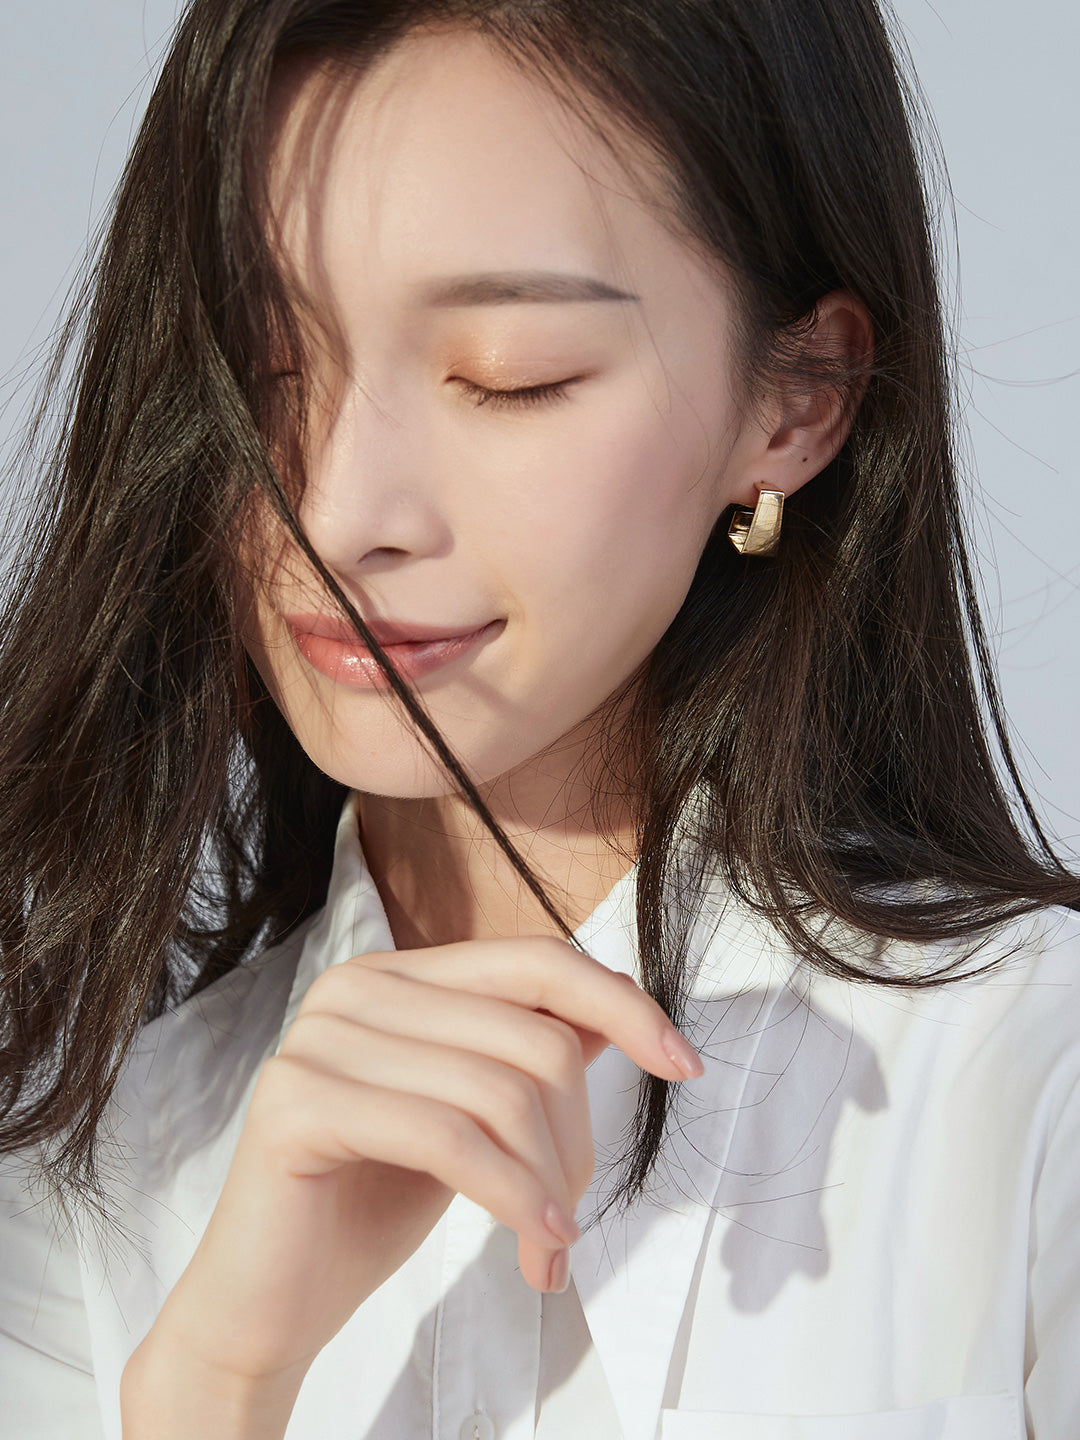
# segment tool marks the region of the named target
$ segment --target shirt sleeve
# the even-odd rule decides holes
[[[0,1440],[104,1440],[92,1363],[89,1331],[74,1234],[54,1219],[54,1212],[31,1183],[29,1167],[20,1155],[0,1156]]]
[[[1029,1440],[1069,1440],[1076,1435],[1080,1411],[1080,1081],[1073,1086],[1050,1137],[1035,1192],[1031,1233],[1026,1385],[1025,1392]]]

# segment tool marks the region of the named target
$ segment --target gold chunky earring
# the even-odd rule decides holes
[[[779,548],[779,541],[782,519],[784,492],[759,487],[757,500],[754,510],[737,506],[728,531],[729,540],[741,554],[751,556],[773,556]]]

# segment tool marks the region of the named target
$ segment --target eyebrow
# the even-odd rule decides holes
[[[430,282],[419,291],[419,303],[424,306],[444,308],[515,303],[559,303],[593,301],[637,302],[641,297],[617,289],[600,280],[587,276],[545,271],[523,271],[519,272],[496,272],[459,276]]]

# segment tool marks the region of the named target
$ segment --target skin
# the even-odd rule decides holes
[[[550,93],[466,31],[412,34],[362,80],[327,65],[282,79],[271,187],[282,265],[291,280],[310,358],[306,377],[314,393],[301,519],[312,542],[365,617],[470,626],[502,617],[503,631],[470,655],[417,683],[429,713],[500,821],[578,925],[633,860],[628,808],[613,795],[601,830],[589,804],[602,783],[594,734],[679,610],[710,532],[729,503],[754,504],[757,484],[791,493],[832,459],[847,431],[837,403],[817,396],[773,396],[751,407],[739,390],[731,346],[733,294],[724,272],[675,233],[659,197],[656,163],[637,145],[631,178],[594,134]],[[342,687],[314,671],[299,652],[282,615],[330,609],[301,556],[262,537],[253,564],[265,574],[245,637],[251,654],[304,748],[324,771],[362,793],[361,838],[399,946],[554,931],[554,927],[387,695]],[[445,278],[532,270],[587,275],[637,299],[621,301],[424,305],[424,289]],[[824,304],[817,339],[851,349],[866,345],[867,323],[856,301],[838,293]],[[470,391],[540,385],[572,379],[562,399],[515,409]]]
[[[578,921],[595,907],[632,858],[629,824],[615,802],[600,826],[591,805],[603,777],[594,734],[678,610],[709,532],[729,502],[752,504],[758,484],[790,493],[824,466],[843,442],[846,420],[836,397],[782,395],[747,406],[734,383],[729,285],[662,221],[663,210],[614,166],[610,154],[545,92],[465,32],[412,35],[360,81],[326,68],[284,77],[277,96],[278,139],[271,174],[282,260],[296,290],[314,392],[301,521],[366,618],[468,624],[503,619],[497,639],[418,684],[429,711],[501,820]],[[457,1192],[518,1233],[521,1277],[538,1290],[565,1287],[574,1212],[595,1168],[585,1067],[611,1043],[652,1074],[677,1081],[704,1070],[655,1001],[631,982],[545,932],[551,929],[382,693],[337,686],[306,664],[282,616],[328,608],[301,561],[263,522],[245,540],[253,585],[244,640],[297,736],[316,764],[362,793],[362,839],[399,948],[335,964],[311,985],[277,1055],[262,1066],[218,1204],[191,1260],[125,1370],[121,1393],[124,1440],[281,1436],[309,1364],[351,1315],[422,1243]],[[428,307],[415,303],[425,287],[442,277],[540,269],[589,275],[640,298],[633,301]],[[855,354],[868,349],[868,325],[857,303],[840,293],[822,303],[817,339]],[[476,404],[468,389],[547,384],[574,377],[563,400],[519,411]]]

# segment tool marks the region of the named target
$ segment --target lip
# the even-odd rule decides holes
[[[431,626],[402,621],[370,620],[365,623],[400,675],[408,681],[420,679],[469,653],[481,641],[495,636],[506,624],[502,618],[472,628]],[[337,616],[292,614],[284,617],[298,650],[311,667],[335,683],[353,689],[389,689],[389,683],[371,651],[356,640],[349,624]]]

